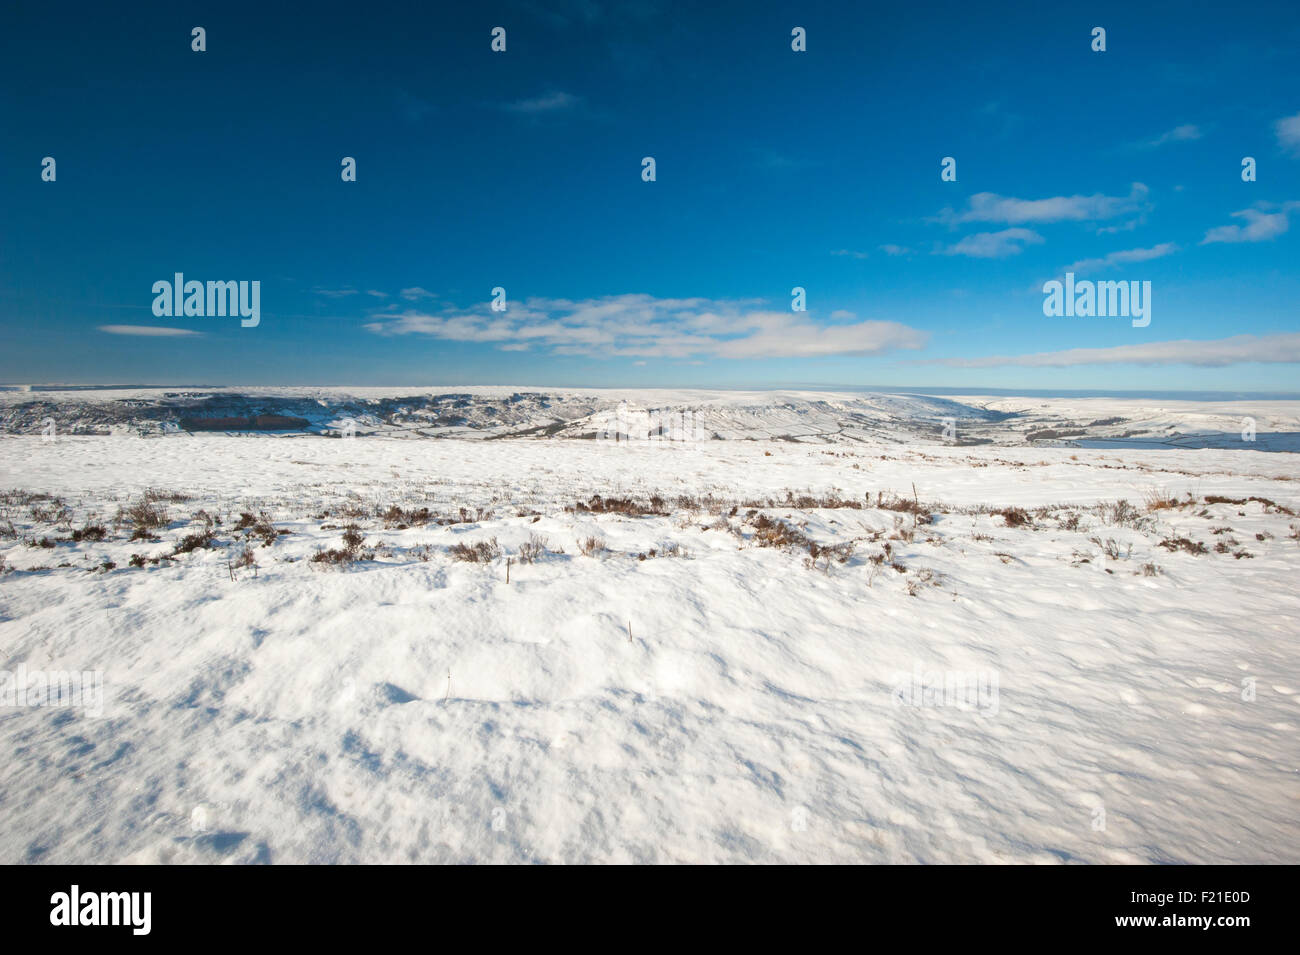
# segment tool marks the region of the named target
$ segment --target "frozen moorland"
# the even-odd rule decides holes
[[[591,441],[623,395],[467,389],[445,408],[434,400],[365,417],[365,403],[409,395],[289,395],[296,408],[323,401],[304,433],[172,433],[160,428],[177,409],[153,394],[3,395],[8,433],[0,438],[0,628],[1,862],[727,862],[1294,863],[1300,861],[1300,456],[1239,449],[1089,449],[1029,432],[1116,427],[1151,434],[1234,433],[1249,414],[1262,434],[1297,432],[1297,403],[1170,404],[818,395],[639,395],[643,403],[694,409],[705,441]],[[38,705],[14,692],[20,674],[102,673],[103,706]],[[288,405],[222,398],[205,414],[293,414]],[[330,439],[347,401],[357,436]],[[944,443],[936,419],[957,418],[956,441]]]

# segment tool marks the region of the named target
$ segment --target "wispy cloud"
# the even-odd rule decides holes
[[[1256,208],[1247,209],[1232,213],[1232,217],[1245,220],[1245,225],[1232,224],[1216,227],[1208,230],[1201,244],[1255,242],[1270,240],[1288,231],[1290,212],[1300,207],[1300,202],[1288,202],[1279,207],[1269,204],[1261,204]]]
[[[110,334],[117,335],[151,337],[172,337],[197,336],[201,334],[197,330],[159,326],[116,325],[100,325],[97,330]]]
[[[1178,340],[1099,348],[1084,348],[1017,356],[996,356],[964,359],[958,358],[937,360],[933,363],[957,367],[974,368],[1005,366],[1036,367],[1062,367],[1093,364],[1186,365],[1217,367],[1253,362],[1270,363],[1300,363],[1300,333],[1280,333],[1269,335],[1241,335],[1215,340]]]
[[[1291,155],[1300,157],[1300,113],[1277,120],[1274,125],[1275,132],[1280,146]]]
[[[511,112],[534,116],[564,111],[574,108],[581,102],[581,98],[562,91],[551,91],[537,97],[520,100],[506,104],[503,108]]]
[[[1100,227],[1096,230],[1098,235],[1114,234],[1133,231],[1140,225],[1144,224],[1146,220],[1145,214],[1139,217],[1117,225]]]
[[[756,151],[755,156],[755,162],[758,168],[775,171],[792,171],[816,168],[823,165],[823,161],[819,159],[792,156],[765,149]]]
[[[1203,134],[1199,127],[1193,124],[1186,124],[1174,128],[1152,139],[1133,144],[1133,148],[1140,149],[1154,149],[1172,143],[1194,141],[1200,139]]]
[[[437,298],[436,294],[421,287],[411,287],[400,290],[400,296],[409,301],[414,301],[423,298]]]
[[[1001,258],[1021,253],[1026,244],[1041,244],[1044,240],[1042,236],[1032,230],[1023,228],[1010,228],[996,232],[988,232],[978,233],[967,236],[956,243],[940,249],[938,253],[946,255],[959,255],[978,258]]]
[[[435,111],[434,105],[428,101],[412,94],[407,90],[399,88],[395,91],[396,106],[399,113],[406,122],[413,124],[417,124]]]
[[[910,254],[914,251],[910,248],[893,244],[885,244],[878,247],[889,256],[900,256]]]
[[[349,287],[338,289],[330,289],[319,287],[314,287],[311,291],[315,294],[321,295],[330,298],[342,298],[358,294],[357,289]]]
[[[1102,257],[1081,260],[1065,267],[1062,271],[1080,273],[1098,268],[1146,261],[1163,257],[1178,251],[1179,247],[1175,243],[1167,242],[1148,248],[1142,248],[1112,252]]]
[[[835,256],[845,257],[849,257],[860,260],[869,258],[869,252],[846,249],[840,249],[838,250],[833,250],[831,254]]]
[[[1135,213],[1143,209],[1147,203],[1148,187],[1141,183],[1134,183],[1128,196],[1109,196],[1102,194],[1047,197],[1042,199],[1025,199],[1003,196],[988,192],[978,193],[970,197],[967,209],[960,211],[945,209],[935,218],[939,221],[952,226],[975,222],[1003,223],[1009,225],[1042,224],[1066,221],[1097,221]]]
[[[815,323],[804,313],[764,309],[758,300],[723,301],[701,298],[663,299],[639,293],[575,301],[539,298],[511,303],[506,312],[493,312],[487,302],[465,309],[447,308],[435,313],[415,311],[375,314],[365,328],[383,336],[422,335],[444,340],[493,344],[502,349],[544,348],[556,354],[608,357],[722,358],[727,359],[874,355],[898,349],[923,348],[929,334],[892,321],[854,321],[851,312],[835,311],[836,323]]]

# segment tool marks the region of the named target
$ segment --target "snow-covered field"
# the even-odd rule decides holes
[[[36,706],[12,693],[0,708],[0,862],[1300,862],[1300,455],[1240,450],[1099,450],[874,441],[723,440],[655,444],[533,438],[482,440],[203,434],[69,436],[0,437],[0,693],[23,673],[102,672],[103,707]],[[480,545],[484,562],[458,559],[456,545]],[[1294,402],[1260,414],[1295,421]]]

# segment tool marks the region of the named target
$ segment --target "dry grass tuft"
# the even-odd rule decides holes
[[[1176,508],[1181,506],[1175,497],[1163,488],[1152,488],[1144,491],[1143,496],[1144,505],[1147,511],[1151,511]],[[1190,499],[1185,503],[1190,503]]]

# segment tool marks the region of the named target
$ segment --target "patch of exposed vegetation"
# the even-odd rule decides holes
[[[318,550],[310,559],[310,563],[339,566],[350,564],[359,560],[374,560],[374,550],[365,548],[364,538],[358,526],[354,524],[346,527],[342,536],[342,547]]]
[[[501,548],[496,538],[492,538],[471,544],[457,543],[449,547],[448,551],[453,560],[484,564],[492,562],[501,556]]]
[[[1159,546],[1172,552],[1183,551],[1195,555],[1203,555],[1208,553],[1206,546],[1200,542],[1193,541],[1185,537],[1178,538],[1170,537],[1159,542]]]

